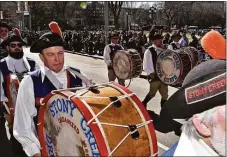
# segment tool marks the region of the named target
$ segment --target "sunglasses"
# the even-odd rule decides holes
[[[22,44],[20,43],[16,44],[10,44],[11,49],[12,48],[16,48],[16,46],[20,48],[22,47]]]

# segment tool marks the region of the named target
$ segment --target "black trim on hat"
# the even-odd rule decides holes
[[[49,32],[43,35],[31,45],[30,52],[37,53],[41,53],[43,50],[44,49],[55,46],[60,46],[64,47],[65,45],[64,41],[61,36],[55,33]]]
[[[0,27],[6,27],[10,32],[12,29],[12,27],[8,25],[8,24],[4,22],[0,22]]]
[[[173,119],[184,119],[192,117],[195,114],[208,110],[217,106],[224,105],[226,104],[226,71],[225,69],[207,74],[201,77],[194,80],[182,88],[172,95],[164,105],[160,113],[160,116],[165,116],[167,115]],[[187,97],[188,92],[194,92],[194,97],[189,100],[188,95]],[[214,89],[211,92],[210,88]],[[209,91],[208,90],[208,86],[210,86]],[[203,92],[201,93],[195,93],[197,92]],[[215,87],[210,87],[213,86]]]

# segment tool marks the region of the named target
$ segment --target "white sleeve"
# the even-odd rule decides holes
[[[35,107],[35,99],[34,94],[33,83],[31,77],[32,76],[26,76],[22,81],[19,87],[19,88],[15,110],[15,115],[14,119],[13,132],[14,137],[20,142],[24,150],[28,156],[32,156],[35,154],[40,153],[40,146],[39,139],[38,141],[35,125],[37,124],[34,124],[33,117],[37,115],[37,111]]]
[[[143,69],[147,74],[148,75],[155,72],[154,71],[152,56],[151,53],[149,49],[148,48],[145,52],[143,62]]]
[[[110,58],[110,53],[111,51],[109,45],[107,45],[106,47],[105,45],[104,51],[104,55],[103,53],[104,57],[103,55],[105,63],[108,65],[110,65],[112,62]]]
[[[8,102],[8,100],[4,92],[3,85],[4,79],[1,71],[0,73],[0,87],[1,87],[0,91],[1,89],[0,93],[1,91],[0,96],[1,96],[0,101],[4,102]]]

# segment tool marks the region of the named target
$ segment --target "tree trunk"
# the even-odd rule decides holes
[[[119,30],[119,20],[118,22],[119,18],[115,16],[114,19],[115,30]]]

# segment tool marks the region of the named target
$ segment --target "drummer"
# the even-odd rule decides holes
[[[15,157],[15,155],[19,156],[24,154],[23,150],[21,146],[13,136],[13,125],[9,113],[10,113],[9,109],[6,104],[8,101],[8,97],[7,99],[6,93],[7,83],[6,85],[7,80],[7,76],[10,74],[20,74],[25,73],[36,70],[38,67],[35,61],[29,58],[24,57],[23,47],[22,46],[26,44],[21,37],[19,33],[18,30],[14,30],[18,32],[17,34],[15,33],[13,34],[7,37],[1,44],[1,46],[5,47],[8,54],[8,56],[0,61],[0,67],[1,93],[1,104],[3,104],[3,114],[4,112],[6,130],[8,133],[4,136],[8,135],[8,139],[11,141],[12,145],[12,150]]]
[[[181,46],[180,45],[179,41],[181,38],[181,34],[180,36],[179,32],[175,32],[174,35],[173,33],[171,37],[172,41],[168,46],[168,49],[171,50],[175,50],[180,49]]]
[[[104,49],[104,60],[107,65],[108,73],[109,82],[110,81],[115,81],[116,77],[115,73],[113,69],[113,59],[115,52],[119,50],[123,50],[124,49],[119,43],[118,45],[119,40],[119,36],[117,32],[115,32],[111,34],[111,44],[106,45]],[[118,83],[124,86],[125,86],[125,80],[119,79],[118,78]]]
[[[163,119],[158,122],[163,124],[163,126],[170,125],[169,119],[187,119],[187,121],[183,124],[182,129],[182,133],[179,142],[175,146],[175,147],[166,152],[163,156],[225,156],[225,142],[226,128],[225,124],[226,90],[226,60],[210,60],[199,65],[192,69],[186,77],[180,90],[173,94],[165,104],[161,111],[160,115],[160,119]]]
[[[165,84],[161,82],[156,73],[155,67],[157,59],[157,55],[161,52],[157,50],[162,47],[162,41],[163,37],[159,34],[155,34],[151,39],[153,43],[152,46],[148,47],[148,48],[145,52],[143,62],[143,70],[147,73],[148,77],[149,85],[150,83],[150,88],[148,93],[144,99],[143,102],[146,108],[148,103],[156,94],[158,90],[159,91],[161,95],[161,103],[160,101],[161,106],[161,108],[166,101],[167,101],[168,97],[168,85]]]
[[[33,72],[23,79],[21,83],[19,88],[17,101],[15,111],[15,116],[13,129],[13,133],[15,137],[22,145],[24,150],[28,156],[41,156],[40,151],[41,147],[37,135],[37,125],[40,102],[43,98],[53,90],[65,88],[89,86],[91,81],[81,74],[79,69],[72,68],[68,68],[64,66],[64,42],[60,34],[56,33],[55,34],[53,30],[44,34],[37,40],[31,45],[30,51],[34,53],[39,53],[40,58],[44,64],[43,67]]]

